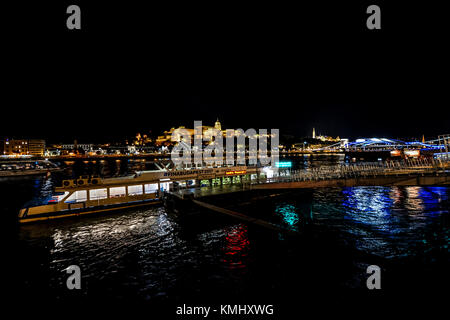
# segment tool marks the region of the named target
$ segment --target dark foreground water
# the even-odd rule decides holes
[[[322,189],[270,194],[262,192],[229,195],[208,199],[212,203],[279,224],[299,233],[295,236],[266,230],[208,212],[201,212],[188,217],[168,212],[162,207],[126,211],[107,215],[56,221],[49,223],[19,226],[14,222],[18,206],[27,198],[38,193],[47,193],[52,181],[30,179],[2,182],[2,230],[6,246],[2,261],[8,270],[6,278],[11,283],[14,299],[41,301],[48,303],[74,301],[81,302],[106,301],[110,303],[142,303],[165,310],[172,316],[176,307],[185,303],[197,304],[251,303],[276,305],[278,314],[286,314],[301,305],[305,309],[313,302],[325,306],[330,299],[354,303],[382,297],[382,302],[395,301],[401,297],[416,300],[445,298],[449,283],[449,205],[450,187],[363,187]],[[71,265],[79,265],[82,273],[82,290],[72,292],[66,288],[67,273],[63,270]],[[366,288],[366,270],[368,265],[378,265],[381,269],[381,289],[375,293]]]

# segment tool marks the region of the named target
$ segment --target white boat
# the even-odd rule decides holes
[[[169,191],[174,182],[181,183],[188,187],[201,187],[200,181],[233,176],[247,176],[250,180],[252,175],[257,174],[259,169],[254,167],[238,166],[236,167],[204,168],[167,171],[160,170],[154,171],[141,171],[132,176],[102,179],[98,177],[91,177],[85,176],[72,180],[64,180],[61,187],[56,187],[54,194],[50,197],[36,201],[25,206],[19,211],[19,222],[24,223],[103,212],[135,207],[159,204],[164,191]]]

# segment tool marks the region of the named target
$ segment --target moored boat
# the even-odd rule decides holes
[[[19,222],[24,223],[67,217],[83,215],[93,213],[107,212],[121,209],[152,205],[160,203],[163,193],[170,190],[174,183],[180,183],[187,187],[201,187],[201,181],[226,177],[250,175],[258,172],[258,168],[248,168],[244,166],[237,167],[206,168],[166,171],[162,170],[137,172],[131,176],[103,179],[96,176],[83,176],[76,179],[62,181],[62,186],[55,188],[55,192],[50,196],[27,204],[19,211]]]

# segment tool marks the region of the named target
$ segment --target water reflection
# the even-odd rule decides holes
[[[275,207],[275,213],[281,217],[283,222],[288,225],[291,229],[297,229],[297,225],[299,221],[299,216],[297,212],[297,207],[291,204],[281,204]]]
[[[177,265],[176,259],[190,251],[184,249],[185,245],[177,236],[175,223],[168,216],[162,207],[153,209],[137,211],[126,214],[115,214],[105,217],[90,217],[77,221],[62,221],[47,225],[27,225],[21,228],[21,236],[23,240],[36,242],[41,239],[53,239],[52,244],[48,249],[48,257],[40,257],[40,263],[47,260],[50,273],[49,286],[55,290],[54,295],[64,295],[60,285],[66,275],[61,271],[73,263],[81,267],[84,281],[89,284],[91,291],[102,290],[108,290],[116,286],[116,281],[122,285],[131,285],[131,278],[140,279],[148,283],[151,290],[145,287],[141,289],[150,294],[157,294],[163,286],[156,286],[163,271],[168,278],[178,278],[167,266],[171,264]],[[143,286],[133,281],[132,286]],[[188,259],[181,257],[183,261]]]
[[[434,265],[444,266],[448,261],[450,234],[448,226],[448,187],[357,187],[346,188],[315,189],[308,193],[291,194],[281,198],[272,198],[254,210],[255,216],[296,228],[305,226],[301,241],[279,241],[261,230],[249,229],[245,223],[233,224],[218,222],[211,228],[211,215],[207,215],[198,222],[201,226],[192,231],[175,216],[170,216],[163,207],[129,211],[100,217],[92,216],[77,220],[57,221],[47,224],[25,225],[20,227],[17,259],[9,259],[20,272],[23,291],[32,288],[42,292],[41,283],[50,283],[52,297],[67,294],[64,284],[67,275],[61,271],[73,263],[80,266],[90,299],[106,296],[116,298],[131,296],[140,299],[154,299],[158,297],[189,297],[194,293],[204,298],[227,287],[228,293],[243,287],[247,280],[250,294],[257,294],[260,290],[253,285],[264,287],[283,287],[288,280],[284,278],[286,267],[301,258],[308,272],[299,271],[294,277],[303,276],[313,279],[323,277],[320,267],[325,260],[318,260],[317,252],[332,248],[322,256],[328,257],[334,253],[348,265],[365,266],[376,258],[383,264],[388,260],[400,265],[407,260],[434,270]],[[40,180],[33,188],[44,194],[51,184],[52,180]],[[345,274],[338,273],[336,281],[347,286],[350,281]],[[311,211],[315,218],[310,223],[303,225]],[[305,243],[309,250],[295,250]],[[366,274],[362,270],[352,274]],[[37,270],[31,275],[28,270]]]
[[[47,281],[53,295],[63,298],[68,294],[62,285],[66,276],[63,270],[74,263],[82,269],[84,285],[89,287],[89,296],[94,297],[98,294],[103,295],[109,293],[115,297],[125,296],[125,292],[132,292],[132,295],[147,299],[168,295],[170,290],[175,295],[182,294],[186,282],[193,283],[189,290],[199,290],[202,286],[197,283],[201,278],[205,284],[210,281],[238,281],[242,271],[247,269],[250,246],[247,225],[239,224],[202,232],[198,234],[191,234],[186,230],[181,231],[181,226],[175,216],[169,216],[163,207],[144,210],[139,210],[100,217],[88,217],[78,220],[55,221],[50,224],[25,225],[21,228],[20,237],[29,247],[43,241],[47,256],[41,256],[35,262],[49,277]],[[199,274],[199,270],[204,270],[205,266],[221,267],[225,265],[225,269],[216,269],[214,273],[204,272]],[[229,280],[225,274],[234,269],[240,270]]]
[[[427,186],[429,187],[424,187],[420,188],[418,194],[421,199],[423,199],[423,202],[426,210],[429,212],[434,209],[435,209],[437,205],[443,202],[448,202],[448,196],[447,192],[446,192],[448,188],[444,187],[434,186]]]
[[[343,198],[342,205],[346,222],[343,230],[354,235],[357,249],[374,253],[387,257],[411,255],[419,246],[423,250],[431,250],[437,247],[430,244],[430,238],[447,238],[445,234],[439,235],[435,232],[430,234],[427,230],[437,221],[428,218],[448,213],[448,209],[442,206],[442,202],[448,201],[448,188],[442,187],[415,187],[360,187],[346,188],[342,190]],[[447,230],[445,226],[443,231]]]
[[[408,209],[409,210],[411,214],[413,214],[417,212],[422,212],[424,208],[423,201],[424,200],[421,195],[421,190],[424,188],[420,187],[406,187],[405,190],[404,204],[407,210]]]
[[[390,213],[389,209],[393,202],[389,194],[389,188],[381,187],[357,187],[355,188],[347,188],[342,191],[345,197],[342,204],[347,209],[345,218],[364,224],[370,225],[384,231],[388,231],[390,220],[389,213]]]
[[[223,249],[225,255],[223,260],[231,269],[238,268],[245,268],[246,266],[245,258],[247,257],[250,243],[248,237],[248,230],[246,225],[240,224],[230,228],[227,233],[225,239],[225,244]]]

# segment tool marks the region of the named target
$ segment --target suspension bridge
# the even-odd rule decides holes
[[[441,135],[436,139],[425,141],[404,141],[396,139],[384,138],[361,138],[351,142],[344,139],[337,143],[323,147],[311,149],[314,152],[328,152],[373,151],[388,151],[410,149],[419,149],[423,151],[429,150],[435,152],[449,152],[450,134]]]

